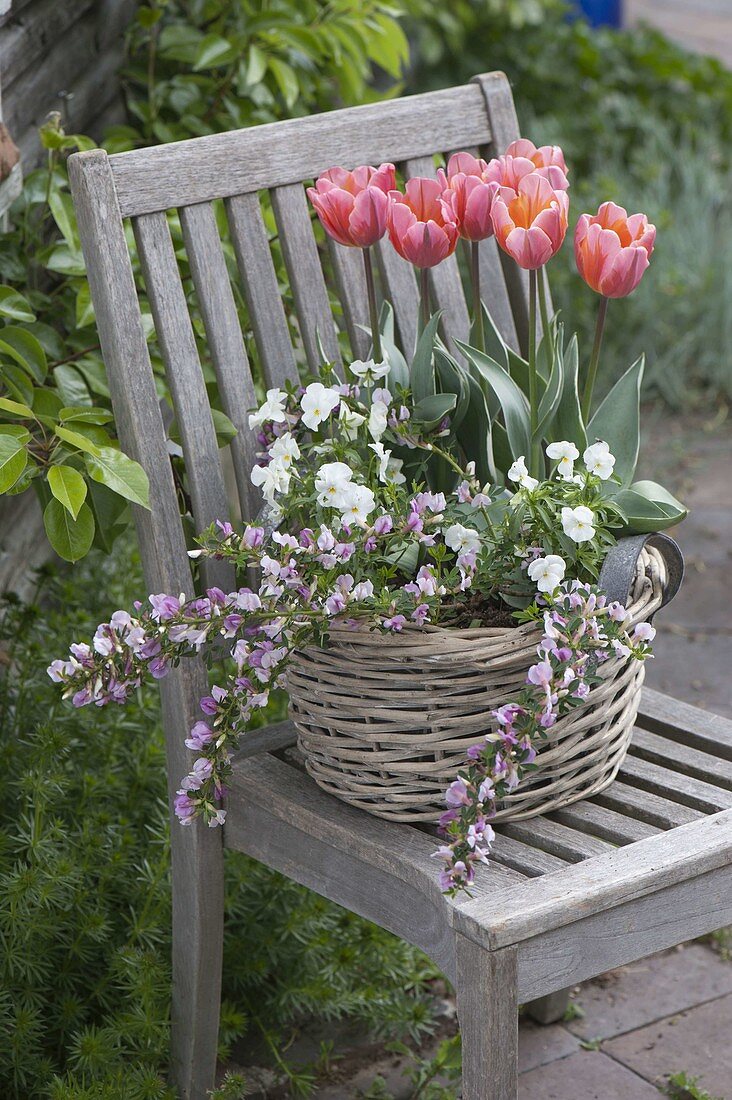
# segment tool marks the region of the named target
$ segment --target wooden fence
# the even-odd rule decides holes
[[[22,174],[37,166],[44,157],[37,130],[51,111],[60,111],[66,130],[99,137],[106,126],[122,118],[118,73],[123,59],[123,33],[137,6],[137,0],[0,0],[0,233],[4,226],[6,213],[22,187]],[[50,555],[43,530],[40,509],[30,493],[18,497],[0,498],[0,593],[9,587],[22,594],[29,593],[29,570]],[[15,146],[21,157],[16,164]]]

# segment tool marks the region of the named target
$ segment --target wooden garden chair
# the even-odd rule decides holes
[[[236,761],[224,829],[172,827],[173,935],[172,1078],[181,1099],[203,1100],[214,1081],[222,957],[224,847],[240,850],[424,949],[454,982],[463,1039],[463,1100],[514,1100],[517,1089],[517,1005],[540,998],[533,1011],[546,1020],[560,1014],[566,1001],[555,991],[732,922],[732,723],[647,691],[631,751],[616,783],[604,793],[551,815],[501,827],[493,859],[469,897],[447,901],[438,889],[434,837],[417,828],[380,820],[324,794],[283,749],[295,740],[290,722],[251,736]],[[338,362],[339,348],[303,184],[332,164],[398,162],[407,175],[433,173],[433,155],[471,147],[493,156],[519,136],[509,84],[495,72],[462,87],[111,156],[100,150],[77,154],[68,161],[72,187],[121,445],[145,467],[150,478],[152,512],[137,509],[136,520],[148,592],[193,591],[179,508],[125,234],[125,219],[131,220],[179,426],[196,529],[230,513],[200,362],[166,211],[178,211],[197,301],[224,409],[240,431],[231,446],[242,514],[256,507],[249,478],[255,452],[245,415],[257,403],[212,202],[222,198],[259,356],[268,386],[296,375],[295,355],[257,193],[268,189],[297,313],[302,347],[311,366],[318,365],[317,328],[327,354]],[[184,740],[208,686],[203,663],[191,661],[162,682],[170,794],[190,764]],[[527,326],[526,290],[512,265],[505,272],[492,240],[482,246],[484,294],[507,342],[525,344]],[[331,254],[346,330],[356,357],[366,352],[366,301],[358,254],[338,247]],[[412,271],[387,245],[380,254],[381,278],[393,301],[403,347],[412,349],[417,321],[417,291]],[[455,258],[432,270],[434,303],[445,310],[447,334],[467,337],[468,316]],[[206,578],[227,588],[234,579],[214,564]]]

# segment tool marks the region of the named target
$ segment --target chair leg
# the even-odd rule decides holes
[[[463,1074],[463,1100],[516,1100],[518,1083],[518,1013],[517,952],[514,946],[491,952],[457,933],[456,940],[457,974],[457,1009],[462,1039]]]
[[[562,1020],[568,1008],[570,996],[570,989],[568,988],[547,995],[526,1004],[526,1012],[533,1020],[543,1025],[547,1025]]]

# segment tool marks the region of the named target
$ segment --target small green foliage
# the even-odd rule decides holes
[[[590,1051],[596,1051],[600,1049],[603,1041],[601,1037],[596,1037],[594,1038],[580,1041],[580,1046],[583,1050]]]
[[[718,1097],[712,1097],[708,1091],[699,1085],[699,1078],[689,1076],[684,1071],[670,1075],[666,1094],[674,1100],[723,1100]]]
[[[568,1023],[585,1017],[585,1012],[581,1005],[574,1000],[570,1000],[561,1021]]]

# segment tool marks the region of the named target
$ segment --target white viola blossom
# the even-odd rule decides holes
[[[341,401],[339,416],[339,422],[342,433],[347,440],[352,441],[357,439],[358,429],[365,421],[366,417],[349,408],[345,401]]]
[[[286,394],[277,387],[267,390],[266,399],[262,406],[254,413],[249,414],[248,421],[250,430],[255,430],[259,428],[266,422],[283,423],[286,419],[285,406]]]
[[[564,481],[573,481],[574,463],[579,456],[579,452],[576,446],[567,440],[550,444],[546,449],[547,456],[552,460],[557,461],[557,473]]]
[[[566,563],[560,555],[547,555],[536,559],[529,564],[527,571],[529,578],[536,583],[539,592],[546,593],[551,593],[562,583],[566,570]]]
[[[535,489],[538,485],[538,480],[530,476],[525,461],[525,457],[522,455],[512,464],[507,473],[508,478],[522,487],[530,491]]]
[[[467,553],[480,551],[481,543],[480,535],[475,529],[466,527],[461,524],[457,523],[450,526],[444,533],[445,543],[452,550],[457,553]]]
[[[324,386],[320,381],[308,385],[301,399],[300,404],[303,411],[302,421],[310,429],[314,431],[318,429],[321,423],[327,420],[333,410],[341,400],[341,396],[337,390]]]
[[[271,447],[269,452],[272,458],[277,461],[284,467],[289,470],[295,461],[301,457],[301,453],[298,445],[294,437],[290,432],[287,432],[277,438]]]
[[[374,400],[370,409],[368,423],[368,429],[370,434],[374,441],[379,442],[387,427],[388,406],[385,402],[378,400]]]
[[[609,445],[603,441],[599,441],[587,447],[584,453],[583,460],[589,473],[593,474],[603,480],[607,480],[612,476],[616,459],[609,450]]]
[[[376,506],[375,496],[372,490],[366,486],[353,483],[349,483],[343,492],[338,506],[341,511],[342,522],[351,525],[355,524],[359,526],[365,525],[370,514]]]
[[[349,466],[342,462],[333,462],[322,465],[316,474],[315,483],[318,504],[325,507],[340,508],[344,493],[352,481],[353,473]]]
[[[379,461],[377,473],[380,482],[385,483],[388,481],[387,471],[392,452],[384,448],[382,443],[378,442],[369,444],[369,448],[375,453]]]
[[[386,471],[386,483],[394,485],[400,485],[406,483],[406,477],[402,472],[403,460],[401,459],[390,457],[388,463]]]
[[[251,480],[256,486],[261,487],[263,495],[266,501],[273,505],[275,495],[287,493],[290,483],[290,472],[279,459],[275,459],[266,466],[254,466],[251,472]]]
[[[385,361],[377,363],[372,359],[364,361],[357,360],[350,364],[350,369],[352,373],[360,379],[367,385],[371,384],[375,381],[386,377],[390,370],[389,364]]]
[[[571,539],[578,544],[592,540],[595,534],[594,520],[595,516],[592,510],[587,506],[581,505],[575,508],[563,507],[561,513],[561,519],[564,532]]]

